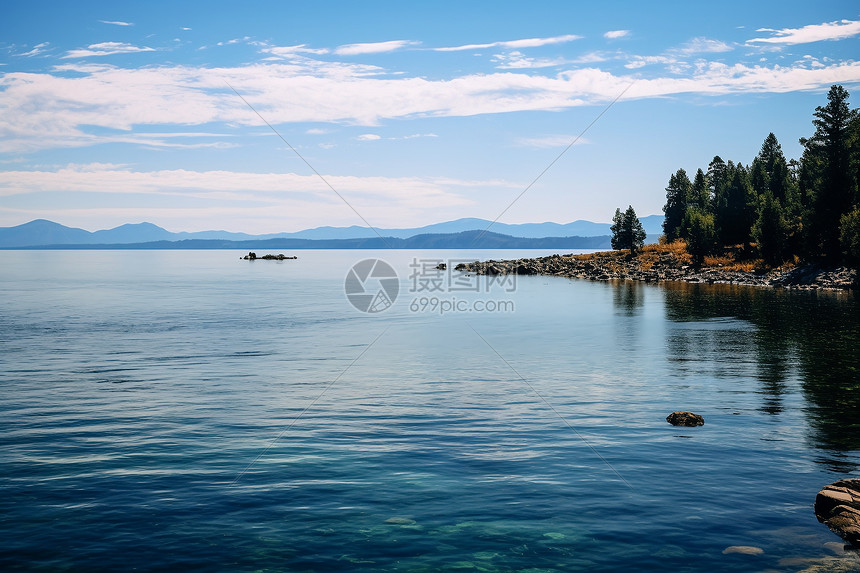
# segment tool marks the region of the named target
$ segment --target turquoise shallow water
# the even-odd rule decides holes
[[[414,259],[499,258],[513,253],[301,251],[297,261],[238,261],[238,253],[224,251],[58,252],[0,252],[0,420],[0,565],[4,570],[103,571],[123,569],[203,571],[791,571],[856,563],[811,512],[816,491],[829,482],[858,474],[860,448],[860,306],[852,296],[720,287],[594,283],[547,277],[523,277],[485,292],[415,291]],[[388,261],[401,278],[399,296],[389,310],[371,316],[353,309],[344,293],[344,279],[353,262],[376,255]],[[673,428],[664,418],[676,409],[691,409],[707,419],[701,428]],[[433,312],[432,298],[465,301],[470,311]],[[474,302],[514,303],[506,312],[474,312]],[[761,555],[723,553],[730,546],[758,546]]]

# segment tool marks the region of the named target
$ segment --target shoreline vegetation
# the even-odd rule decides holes
[[[672,243],[650,244],[631,255],[628,251],[607,251],[576,255],[568,254],[526,259],[477,261],[458,265],[455,269],[479,275],[501,275],[506,274],[555,276],[596,281],[627,280],[654,283],[669,281],[710,284],[728,284],[806,290],[857,290],[857,271],[846,267],[828,267],[813,263],[799,264],[787,263],[777,267],[769,267],[760,259],[745,259],[743,249],[718,257],[705,256],[701,265],[695,265],[683,239]]]
[[[860,110],[848,107],[849,93],[841,86],[833,85],[827,94],[828,104],[815,108],[813,124],[816,132],[809,138],[799,139],[804,151],[800,160],[786,160],[775,134],[768,134],[759,153],[748,166],[715,156],[706,170],[699,168],[691,181],[683,167],[670,177],[666,192],[663,231],[659,244],[644,246],[646,235],[632,205],[624,212],[617,208],[613,219],[611,245],[616,251],[504,261],[487,261],[458,265],[457,269],[479,274],[539,274],[598,280],[622,279],[648,282],[675,281],[691,283],[716,283],[803,289],[857,290],[860,264]]]

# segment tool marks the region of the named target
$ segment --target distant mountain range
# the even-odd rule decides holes
[[[320,227],[297,232],[256,235],[223,231],[171,232],[151,223],[125,224],[115,228],[92,232],[41,219],[13,227],[0,228],[0,249],[42,248],[89,249],[98,248],[193,249],[270,248],[309,249],[368,248],[609,248],[610,225],[581,220],[562,225],[557,223],[495,224],[490,227],[491,221],[474,218],[465,218],[416,228],[402,229],[378,229],[379,235],[370,228],[357,226],[345,227]],[[662,215],[652,215],[640,219],[651,240],[661,233]]]

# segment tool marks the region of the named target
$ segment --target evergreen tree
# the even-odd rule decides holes
[[[860,207],[860,111],[854,109],[853,116],[849,124],[849,162],[850,176],[853,189],[853,204]]]
[[[790,174],[786,160],[776,137],[771,131],[763,142],[760,152],[753,161],[751,172],[751,183],[757,195],[761,196],[769,189],[775,198],[784,204],[787,197],[790,185]]]
[[[694,208],[706,213],[710,209],[710,191],[708,187],[707,179],[705,174],[700,167],[696,173],[692,185],[692,191],[687,203],[689,208]]]
[[[693,209],[690,209],[685,217],[689,235],[687,241],[687,250],[692,257],[695,264],[700,266],[703,262],[705,256],[713,252],[716,235],[714,217],[712,214]]]
[[[721,195],[727,179],[726,174],[727,165],[720,156],[715,156],[712,160],[708,167],[707,175],[707,179],[709,190],[709,198],[712,206],[715,204],[717,196]]]
[[[858,270],[856,282],[860,283],[860,209],[856,205],[852,211],[842,216],[840,222],[840,241],[842,248],[845,261],[848,266]]]
[[[760,254],[767,264],[776,266],[784,262],[789,233],[789,227],[779,200],[775,198],[770,190],[766,190],[760,200],[760,207],[758,211],[758,217],[752,228],[752,235],[758,246]]]
[[[839,241],[839,223],[842,216],[850,210],[855,193],[852,185],[850,136],[849,127],[857,114],[848,107],[849,93],[841,86],[835,85],[829,90],[827,106],[816,107],[813,123],[816,129],[814,135],[808,139],[800,139],[804,148],[801,171],[801,182],[806,199],[805,220],[808,233],[807,237],[810,254],[823,256],[833,261],[841,255]]]
[[[688,206],[688,202],[692,192],[692,186],[688,177],[684,169],[679,169],[675,174],[671,175],[666,191],[666,196],[667,200],[663,209],[665,216],[663,224],[663,230],[668,242],[671,242],[680,237],[683,236],[682,227],[683,218]]]
[[[631,256],[635,251],[643,246],[646,234],[631,204],[624,214],[617,208],[613,219],[611,245],[614,250],[630,249]]]
[[[719,241],[722,245],[735,245],[741,243],[748,244],[751,237],[751,227],[755,220],[755,214],[756,206],[748,171],[742,164],[734,165],[730,160],[725,169],[725,183],[715,199],[714,215]]]

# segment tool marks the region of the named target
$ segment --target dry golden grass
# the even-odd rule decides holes
[[[647,251],[643,248],[638,257],[639,267],[643,270],[650,270],[659,259],[659,255],[656,251],[652,250]]]
[[[703,266],[710,267],[727,267],[736,263],[733,258],[726,256],[705,256],[703,262]]]
[[[682,240],[677,240],[671,243],[663,242],[645,245],[636,255],[635,260],[641,270],[650,270],[656,267],[668,265],[678,267],[692,265],[692,256],[686,251],[686,242]],[[727,248],[723,254],[704,257],[703,268],[717,268],[727,271],[751,272],[772,270],[762,259],[754,256],[756,250],[755,245],[751,245],[745,250],[743,245],[735,245]],[[616,272],[622,268],[624,261],[630,254],[627,250],[607,251],[572,256],[579,261],[589,261],[605,265],[609,271]],[[787,262],[778,268],[789,269],[797,265],[799,261],[795,260]]]
[[[646,261],[651,261],[651,265],[659,259],[664,259],[668,257],[674,264],[681,265],[688,265],[692,263],[692,258],[686,250],[686,242],[682,240],[677,240],[671,243],[662,242],[658,244],[650,244],[643,247],[640,257],[644,256]]]

